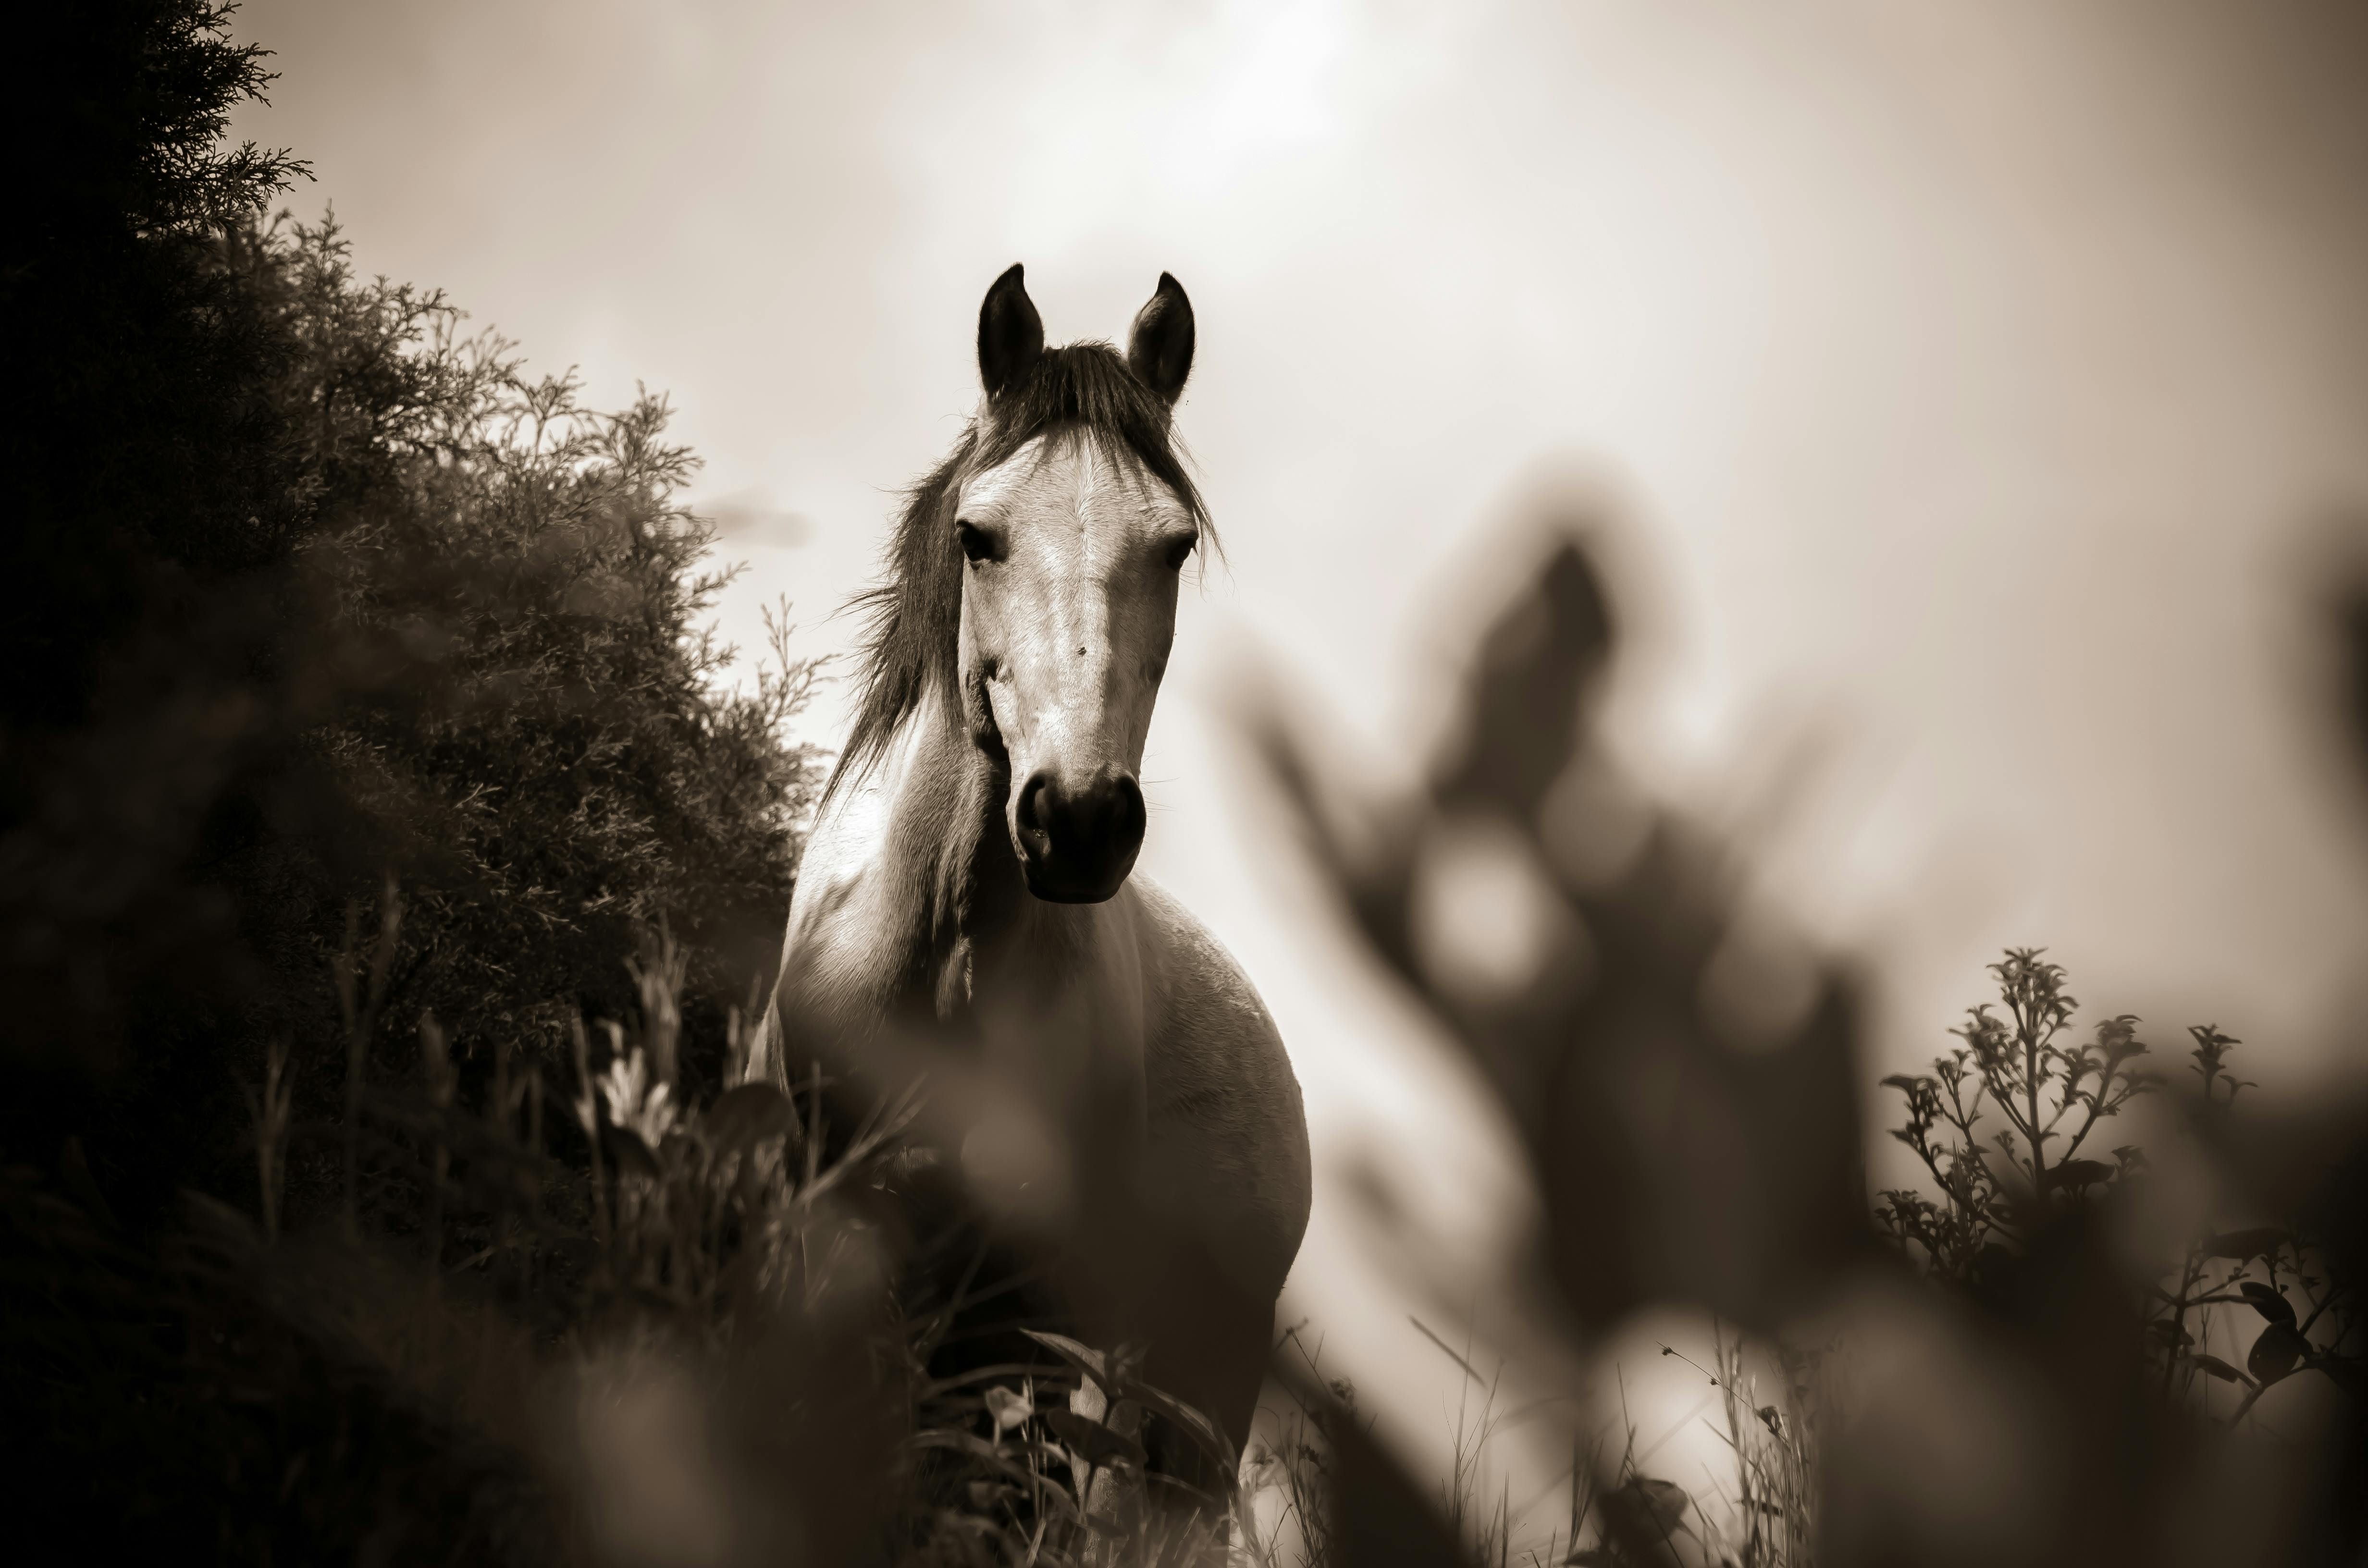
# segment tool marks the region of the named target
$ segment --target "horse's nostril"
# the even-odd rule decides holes
[[[1146,808],[1138,782],[1131,774],[1121,774],[1111,781],[1109,823],[1113,837],[1120,842],[1139,841],[1146,826]]]
[[[1099,771],[1081,788],[1070,787],[1050,768],[1030,774],[1013,804],[1016,845],[1030,869],[1030,886],[1041,896],[1067,901],[1094,902],[1110,897],[1130,869],[1143,840],[1146,813],[1140,786],[1131,773],[1114,769]]]
[[[1016,811],[1018,825],[1022,833],[1039,838],[1050,838],[1049,811],[1053,783],[1048,772],[1040,770],[1030,777],[1022,789]]]

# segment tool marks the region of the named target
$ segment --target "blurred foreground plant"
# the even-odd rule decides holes
[[[1258,735],[1316,862],[1372,950],[1467,1055],[1519,1133],[1543,1213],[1534,1259],[1554,1299],[1526,1332],[1583,1356],[1603,1332],[1645,1305],[1705,1307],[1793,1369],[1796,1335],[1840,1345],[1817,1376],[1762,1403],[1732,1340],[1714,1345],[1735,1483],[1717,1519],[1684,1491],[1583,1443],[1572,1469],[1574,1562],[2282,1562],[2362,1538],[2339,1476],[2364,1447],[2358,1407],[2294,1407],[2305,1428],[2287,1439],[2254,1430],[2260,1391],[2305,1369],[2356,1382],[2349,1304],[2362,1259],[2362,1195],[2340,1177],[2363,1126],[2338,1108],[2271,1159],[2228,1119],[2227,1035],[2194,1030],[2200,1161],[2237,1193],[2293,1221],[2202,1238],[2186,1258],[2148,1261],[2129,1220],[2148,1165],[2135,1142],[2101,1147],[2132,1102],[2158,1089],[2134,1017],[2112,1017],[2078,1040],[2064,972],[2035,949],[2014,949],[1995,970],[2000,1003],[1975,1009],[1930,1074],[1888,1080],[1907,1100],[1900,1138],[1922,1161],[1939,1194],[1887,1190],[1869,1224],[1856,1114],[1861,1022],[1854,981],[1745,900],[1732,853],[1643,797],[1593,725],[1613,646],[1612,618],[1587,547],[1556,540],[1484,636],[1447,743],[1421,789],[1375,801],[1269,710]],[[1329,1465],[1340,1562],[1447,1562],[1495,1540],[1490,1528],[1376,1539],[1359,1521],[1403,1517],[1421,1491],[1367,1444],[1364,1463]],[[2255,1326],[2244,1353],[2207,1348],[2223,1308]],[[1381,1235],[1406,1233],[1381,1173],[1366,1183]],[[2233,1409],[2180,1394],[2239,1384]],[[1505,1290],[1518,1299],[1536,1282],[1517,1264]],[[1836,1403],[1818,1386],[1830,1375],[1850,1389]],[[1422,1281],[1425,1258],[1391,1260]]]

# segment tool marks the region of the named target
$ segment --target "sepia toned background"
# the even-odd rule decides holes
[[[2293,1093],[2344,1072],[2368,891],[2341,782],[2309,712],[2319,666],[2310,612],[2342,518],[2368,501],[2368,111],[2358,100],[2362,30],[2330,8],[2278,5],[1611,6],[845,6],[248,4],[240,30],[277,50],[287,78],[237,131],[303,153],[362,267],[438,286],[547,368],[578,364],[596,405],[662,387],[706,467],[700,495],[747,571],[724,600],[727,631],[753,650],[761,605],[793,598],[806,653],[850,647],[857,627],[830,612],[870,577],[895,490],[942,453],[977,400],[970,338],[985,283],[1020,260],[1052,338],[1118,335],[1164,268],[1192,293],[1201,358],[1179,415],[1225,543],[1183,619],[1146,775],[1154,814],[1144,866],[1207,918],[1258,981],[1294,1052],[1324,1171],[1377,1147],[1411,1211],[1478,1256],[1524,1219],[1514,1159],[1462,1070],[1321,921],[1249,776],[1228,718],[1246,683],[1270,679],[1380,783],[1417,769],[1445,704],[1442,673],[1537,548],[1522,525],[1544,495],[1592,494],[1618,521],[1610,557],[1645,628],[1624,671],[1613,732],[1639,774],[1750,844],[1766,897],[1872,978],[1877,1073],[1930,1056],[2002,944],[2045,943],[2100,1010],[2221,1022]],[[1436,1367],[1331,1187],[1323,1187],[1290,1299],[1412,1443],[1435,1440]],[[834,740],[843,689],[813,710],[815,738]]]

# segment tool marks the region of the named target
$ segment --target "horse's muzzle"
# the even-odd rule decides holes
[[[1030,893],[1048,902],[1077,903],[1098,903],[1112,897],[1133,869],[1145,831],[1146,812],[1140,786],[1130,772],[1107,768],[1075,788],[1052,770],[1039,768],[1021,786],[1014,814],[1015,837]]]

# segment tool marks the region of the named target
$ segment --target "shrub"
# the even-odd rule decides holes
[[[311,736],[363,828],[331,852],[347,884],[394,866],[410,890],[405,946],[388,992],[398,1025],[429,1009],[471,1050],[504,1037],[557,1058],[571,1007],[617,1016],[632,998],[620,985],[637,929],[669,924],[695,952],[690,999],[715,1021],[770,960],[816,775],[814,750],[785,738],[818,673],[786,653],[786,619],[775,618],[775,665],[746,689],[723,685],[734,651],[717,642],[705,617],[732,574],[707,564],[713,531],[677,499],[698,460],[666,437],[666,405],[651,395],[616,415],[586,409],[570,377],[530,379],[506,342],[456,336],[457,313],[437,297],[354,276],[336,228],[290,225],[264,235],[263,251],[311,346],[289,401],[336,431],[318,466],[347,472],[350,494],[308,547],[307,562],[355,689]],[[316,967],[334,936],[314,922],[307,961]]]
[[[139,1135],[93,1142],[93,1156],[122,1201],[144,1210],[191,1168],[198,1149],[231,1120],[225,1066],[209,1014],[253,994],[259,975],[238,933],[238,898],[219,874],[217,848],[269,813],[294,734],[282,696],[297,610],[289,574],[306,528],[303,480],[275,392],[293,352],[273,312],[228,262],[222,238],[303,170],[288,155],[218,145],[229,109],[269,83],[260,49],[230,41],[226,6],[196,0],[100,0],[28,17],[18,29],[17,144],[41,151],[24,161],[0,277],[0,560],[14,591],[0,628],[0,977],[13,1001],[0,1046],[20,1083],[0,1117],[0,1144],[49,1162],[60,1133],[133,1114]]]
[[[2159,1087],[2129,1014],[2100,1020],[2090,1043],[2062,1043],[2078,1005],[2065,988],[2066,971],[2034,949],[2013,949],[1991,967],[2004,1016],[1977,1005],[1955,1033],[1964,1043],[1935,1061],[1931,1074],[1885,1078],[1906,1101],[1907,1121],[1892,1134],[1918,1155],[1941,1192],[1937,1201],[1911,1188],[1886,1189],[1874,1211],[1879,1228],[1934,1278],[1971,1290],[1994,1294],[2014,1289],[2034,1244],[2049,1231],[2095,1217],[2149,1173],[2144,1151],[2133,1142],[2112,1148],[2110,1161],[2082,1153],[2090,1134],[2138,1096]],[[2368,1392],[2355,1331],[2362,1320],[2355,1290],[2329,1278],[2323,1247],[2303,1222],[2292,1221],[2197,1236],[2176,1263],[2162,1259],[2142,1290],[2146,1346],[2158,1359],[2163,1393],[2191,1393],[2220,1384],[2243,1389],[2225,1419],[2233,1426],[2270,1385],[2299,1370],[2317,1370],[2353,1392]],[[2196,1115],[2208,1124],[2228,1117],[2247,1082],[2228,1072],[2228,1053],[2241,1042],[2210,1024],[2190,1027]],[[2252,1326],[2243,1369],[2204,1348],[2224,1324],[2239,1339]],[[2007,1125],[1989,1138],[1977,1130],[1990,1110]],[[2214,1316],[2222,1306],[2241,1309],[2232,1319]]]
[[[55,119],[76,130],[41,177],[5,280],[10,399],[0,426],[8,567],[27,590],[0,652],[0,962],[17,1005],[5,1049],[40,1085],[0,1114],[0,1146],[47,1165],[62,1132],[84,1134],[96,1179],[133,1216],[159,1214],[176,1186],[234,1180],[241,1109],[230,1087],[280,1049],[299,1118],[335,1108],[341,1076],[328,964],[393,871],[412,905],[383,986],[391,1025],[436,1013],[472,1075],[497,1038],[556,1057],[571,1006],[614,1015],[631,1000],[620,965],[643,925],[670,924],[700,954],[684,995],[709,1040],[770,959],[815,758],[784,733],[817,678],[775,635],[775,665],[739,687],[704,619],[730,574],[709,562],[712,531],[679,503],[697,460],[665,436],[666,404],[647,394],[614,415],[584,408],[571,378],[530,378],[506,342],[458,334],[459,313],[438,294],[356,275],[335,224],[263,223],[263,206],[303,168],[284,154],[217,147],[228,108],[268,85],[262,50],[231,41],[228,6],[120,0],[41,19]],[[300,1157],[295,1199],[318,1186]]]

